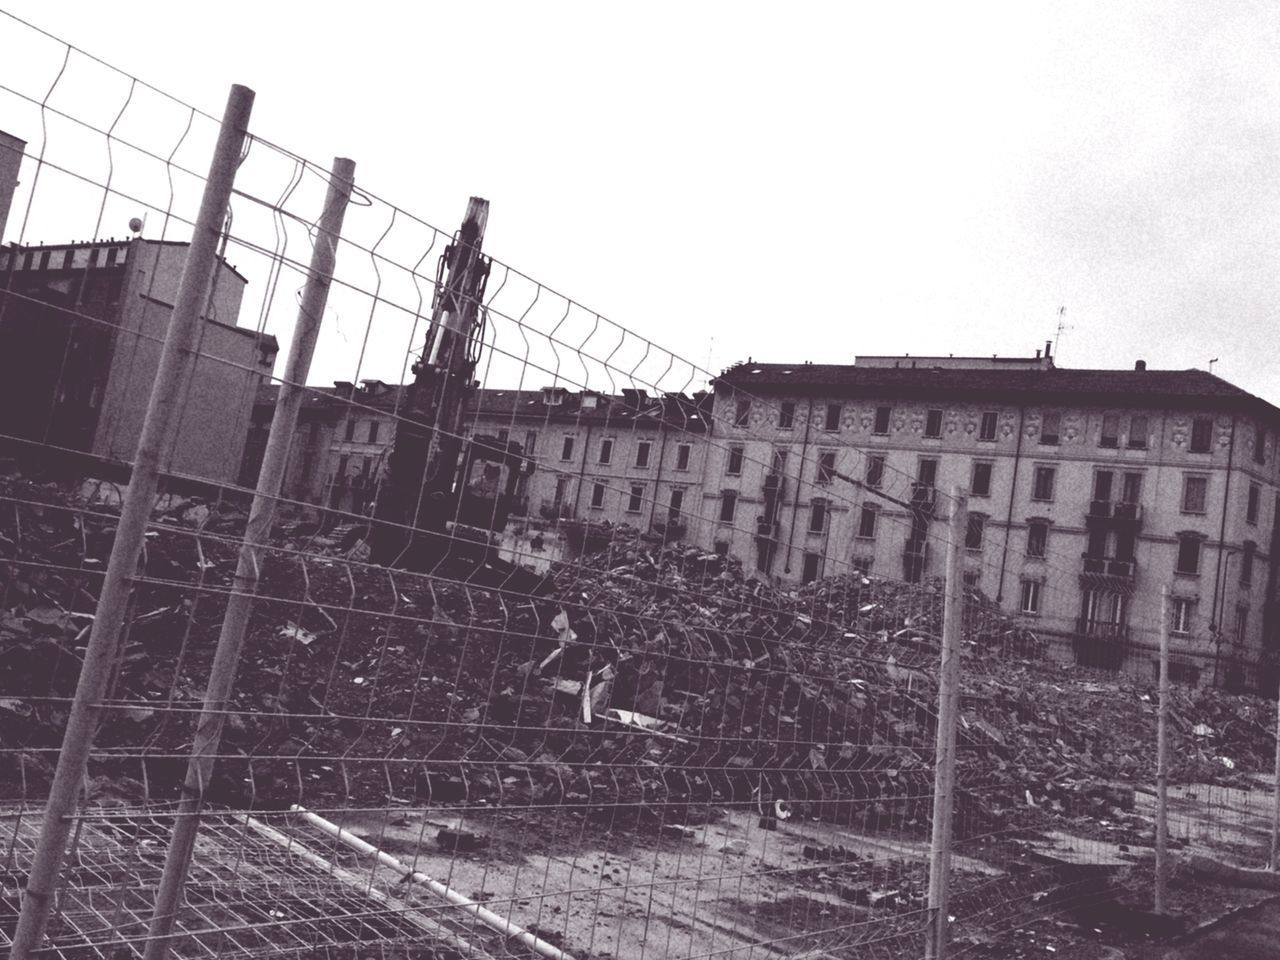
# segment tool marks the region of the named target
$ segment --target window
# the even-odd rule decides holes
[[[567,478],[562,477],[557,478],[554,495],[554,503],[558,506],[562,504],[566,498],[568,482]]]
[[[602,508],[604,504],[606,485],[600,481],[593,484],[590,502],[590,506],[597,509]]]
[[[965,548],[972,550],[982,550],[986,516],[980,513],[970,513],[967,518],[967,526],[965,538]]]
[[[772,451],[771,468],[771,472],[777,475],[781,476],[785,475],[789,453],[788,449],[784,448],[776,448]]]
[[[1202,476],[1189,476],[1184,476],[1184,484],[1182,502],[1182,512],[1189,514],[1204,514],[1206,510],[1207,478]]]
[[[1127,444],[1128,449],[1148,449],[1148,418],[1144,416],[1131,416]]]
[[[997,426],[997,411],[984,411],[981,416],[979,438],[981,441],[994,441],[996,438]]]
[[[1247,523],[1252,524],[1256,524],[1258,520],[1260,497],[1260,486],[1255,483],[1250,483],[1247,496],[1246,519]]]
[[[1123,476],[1123,480],[1121,502],[1128,504],[1136,504],[1140,502],[1143,475],[1138,472],[1126,472]]]
[[[970,490],[971,495],[977,497],[990,497],[990,492],[993,464],[988,461],[975,461],[972,466]]]
[[[681,488],[676,488],[671,491],[668,515],[669,522],[675,522],[680,518],[682,510],[684,495],[684,490]]]
[[[860,513],[857,537],[863,539],[875,539],[878,515],[878,511],[873,505],[862,505]]]
[[[1113,475],[1112,471],[1106,470],[1097,470],[1095,474],[1093,498],[1096,501],[1110,501],[1112,496],[1112,487]]]
[[[526,431],[525,443],[523,452],[526,457],[531,457],[534,455],[536,448],[537,435],[535,431]]]
[[[827,502],[823,499],[818,498],[811,501],[811,506],[808,530],[811,533],[823,533],[826,527],[827,511]]]
[[[750,416],[751,404],[751,400],[738,400],[735,407],[734,426],[743,427],[748,425]]]
[[[935,458],[922,458],[919,460],[917,480],[919,484],[925,487],[934,487],[936,483],[938,463],[939,461]]]
[[[1098,625],[1118,625],[1126,622],[1127,606],[1127,599],[1124,595],[1107,591],[1089,590],[1084,593],[1084,607],[1085,619],[1090,628],[1089,632],[1106,632],[1097,629]]]
[[[744,446],[741,444],[734,444],[729,446],[729,454],[726,469],[726,474],[732,476],[738,476],[742,474],[744,457]]]
[[[508,442],[509,434],[507,429],[502,429],[498,431],[497,436],[500,443],[504,445]]]
[[[885,462],[885,456],[874,455],[867,458],[865,482],[866,486],[873,488],[878,488],[882,485],[883,481]]]
[[[1043,445],[1058,445],[1060,441],[1060,427],[1061,415],[1059,411],[1043,411],[1042,416],[1042,422],[1039,442]]]
[[[345,428],[345,441],[353,441],[356,429],[356,421],[353,419],[348,419]]]
[[[1199,571],[1201,544],[1201,539],[1197,534],[1179,534],[1178,553],[1175,572],[1190,575],[1197,575]]]
[[[877,406],[875,410],[873,428],[873,433],[877,435],[887,435],[889,431],[891,407],[885,406]]]
[[[1250,586],[1252,583],[1254,561],[1256,550],[1256,543],[1252,541],[1244,541],[1244,548],[1241,558],[1241,564],[1239,580],[1241,586]]]
[[[1020,609],[1023,614],[1036,615],[1040,613],[1042,583],[1032,580],[1022,580],[1021,585],[1021,596]]]
[[[1039,501],[1052,501],[1054,497],[1054,490],[1056,475],[1056,468],[1049,466],[1036,466],[1034,470],[1033,481],[1032,499]]]
[[[676,461],[675,470],[684,471],[689,469],[691,446],[690,444],[678,444],[676,451]]]
[[[637,443],[635,466],[638,468],[647,468],[649,461],[652,444],[651,441],[643,440]]]
[[[1099,442],[1099,446],[1105,448],[1119,448],[1119,419],[1117,415],[1107,413],[1103,418]]]
[[[942,417],[943,411],[940,409],[929,409],[926,414],[925,430],[924,435],[929,438],[940,438],[942,434]]]
[[[838,431],[840,427],[840,422],[843,408],[841,404],[831,403],[826,405],[824,428],[827,431]]]
[[[1249,607],[1245,604],[1237,604],[1236,611],[1234,638],[1237,644],[1242,644],[1245,642],[1249,611]]]
[[[1253,459],[1256,464],[1264,464],[1266,460],[1265,452],[1267,435],[1265,426],[1260,423],[1255,426],[1255,435],[1253,453]]]
[[[602,438],[600,445],[599,451],[598,464],[605,465],[611,464],[614,444],[614,438]]]
[[[721,522],[733,522],[736,512],[737,492],[735,491],[727,490],[722,492],[722,497],[719,518]]]
[[[562,444],[562,449],[560,457],[560,461],[569,461],[573,459],[575,438],[572,436],[564,436]]]
[[[640,513],[645,489],[643,485],[631,484],[627,508],[627,512],[632,513]]]
[[[1191,631],[1192,615],[1194,609],[1195,601],[1188,598],[1171,598],[1171,618],[1170,631],[1174,634],[1184,636],[1189,635]]]
[[[1190,453],[1210,453],[1212,426],[1212,419],[1208,417],[1198,417],[1193,419],[1190,446]]]
[[[1044,521],[1030,521],[1028,527],[1028,534],[1026,552],[1027,558],[1042,558],[1046,557],[1048,523]]]
[[[795,401],[783,401],[780,406],[778,420],[778,427],[781,429],[790,429],[794,426]]]
[[[821,451],[819,452],[815,483],[823,485],[829,484],[834,477],[836,452],[832,451]]]
[[[347,475],[349,459],[349,455],[344,454],[339,456],[338,462],[337,475],[340,482],[344,482]]]
[[[370,421],[368,427],[368,443],[375,443],[378,441],[379,427],[380,425],[378,421]]]
[[[802,582],[808,583],[818,579],[821,559],[820,554],[809,552],[803,554],[803,565]]]

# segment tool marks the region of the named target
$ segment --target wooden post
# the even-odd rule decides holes
[[[1169,589],[1167,584],[1162,586],[1161,599],[1159,641],[1159,696],[1157,750],[1157,801],[1156,818],[1154,908],[1155,914],[1165,913],[1168,874],[1167,844],[1168,826],[1167,812],[1168,761],[1168,719],[1170,706],[1169,671]]]
[[[926,940],[926,956],[931,960],[943,960],[946,951],[948,932],[949,873],[952,833],[956,755],[956,731],[960,697],[960,644],[964,605],[962,555],[967,526],[967,493],[957,485],[952,491],[952,509],[948,526],[943,632],[939,679],[938,717],[935,756],[935,775],[928,897],[931,922]]]

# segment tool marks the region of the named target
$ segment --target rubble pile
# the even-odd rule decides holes
[[[415,802],[507,806],[558,804],[616,820],[656,816],[675,824],[704,816],[714,804],[752,804],[765,823],[800,812],[919,835],[929,819],[942,593],[939,582],[914,585],[854,574],[783,591],[746,575],[737,561],[682,544],[615,537],[601,553],[553,568],[553,594],[529,599],[346,560],[347,539],[282,525],[278,546],[268,554],[225,732],[213,799],[238,805]],[[973,828],[1017,812],[1098,819],[1126,806],[1124,786],[1154,773],[1154,691],[1129,682],[1088,679],[1041,657],[1037,639],[972,590],[966,602],[960,780]],[[103,790],[176,797],[234,565],[242,513],[188,501],[175,504],[148,538],[111,701],[104,710],[93,772]],[[78,504],[56,491],[9,479],[0,491],[0,762],[7,789],[38,796],[51,769],[115,524],[110,508]],[[1275,743],[1266,727],[1273,705],[1214,691],[1180,691],[1175,710],[1175,776],[1225,779],[1269,766]]]

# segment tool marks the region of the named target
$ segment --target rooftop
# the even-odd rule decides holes
[[[816,395],[894,399],[960,399],[1107,406],[1221,410],[1255,415],[1280,424],[1280,409],[1220,378],[1202,370],[1094,369],[1047,368],[1043,369],[912,367],[890,367],[832,364],[747,362],[728,368],[714,381],[718,390],[737,389],[752,395]]]

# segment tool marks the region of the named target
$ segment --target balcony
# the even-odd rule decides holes
[[[772,539],[777,539],[779,535],[779,524],[764,517],[758,517],[756,523],[755,537],[759,538]]]
[[[1129,626],[1125,624],[1078,617],[1073,644],[1076,663],[1081,666],[1116,671],[1121,667],[1127,655],[1129,646]]]
[[[1092,556],[1088,554],[1083,554],[1083,573],[1121,578],[1128,581],[1132,581],[1136,574],[1136,561],[1132,559],[1121,559]]]
[[[917,482],[912,483],[910,502],[914,509],[931,516],[935,507],[937,498],[937,490],[933,485]]]
[[[1107,500],[1092,500],[1086,512],[1086,519],[1095,521],[1106,520],[1129,524],[1140,525],[1142,517],[1142,504]]]

